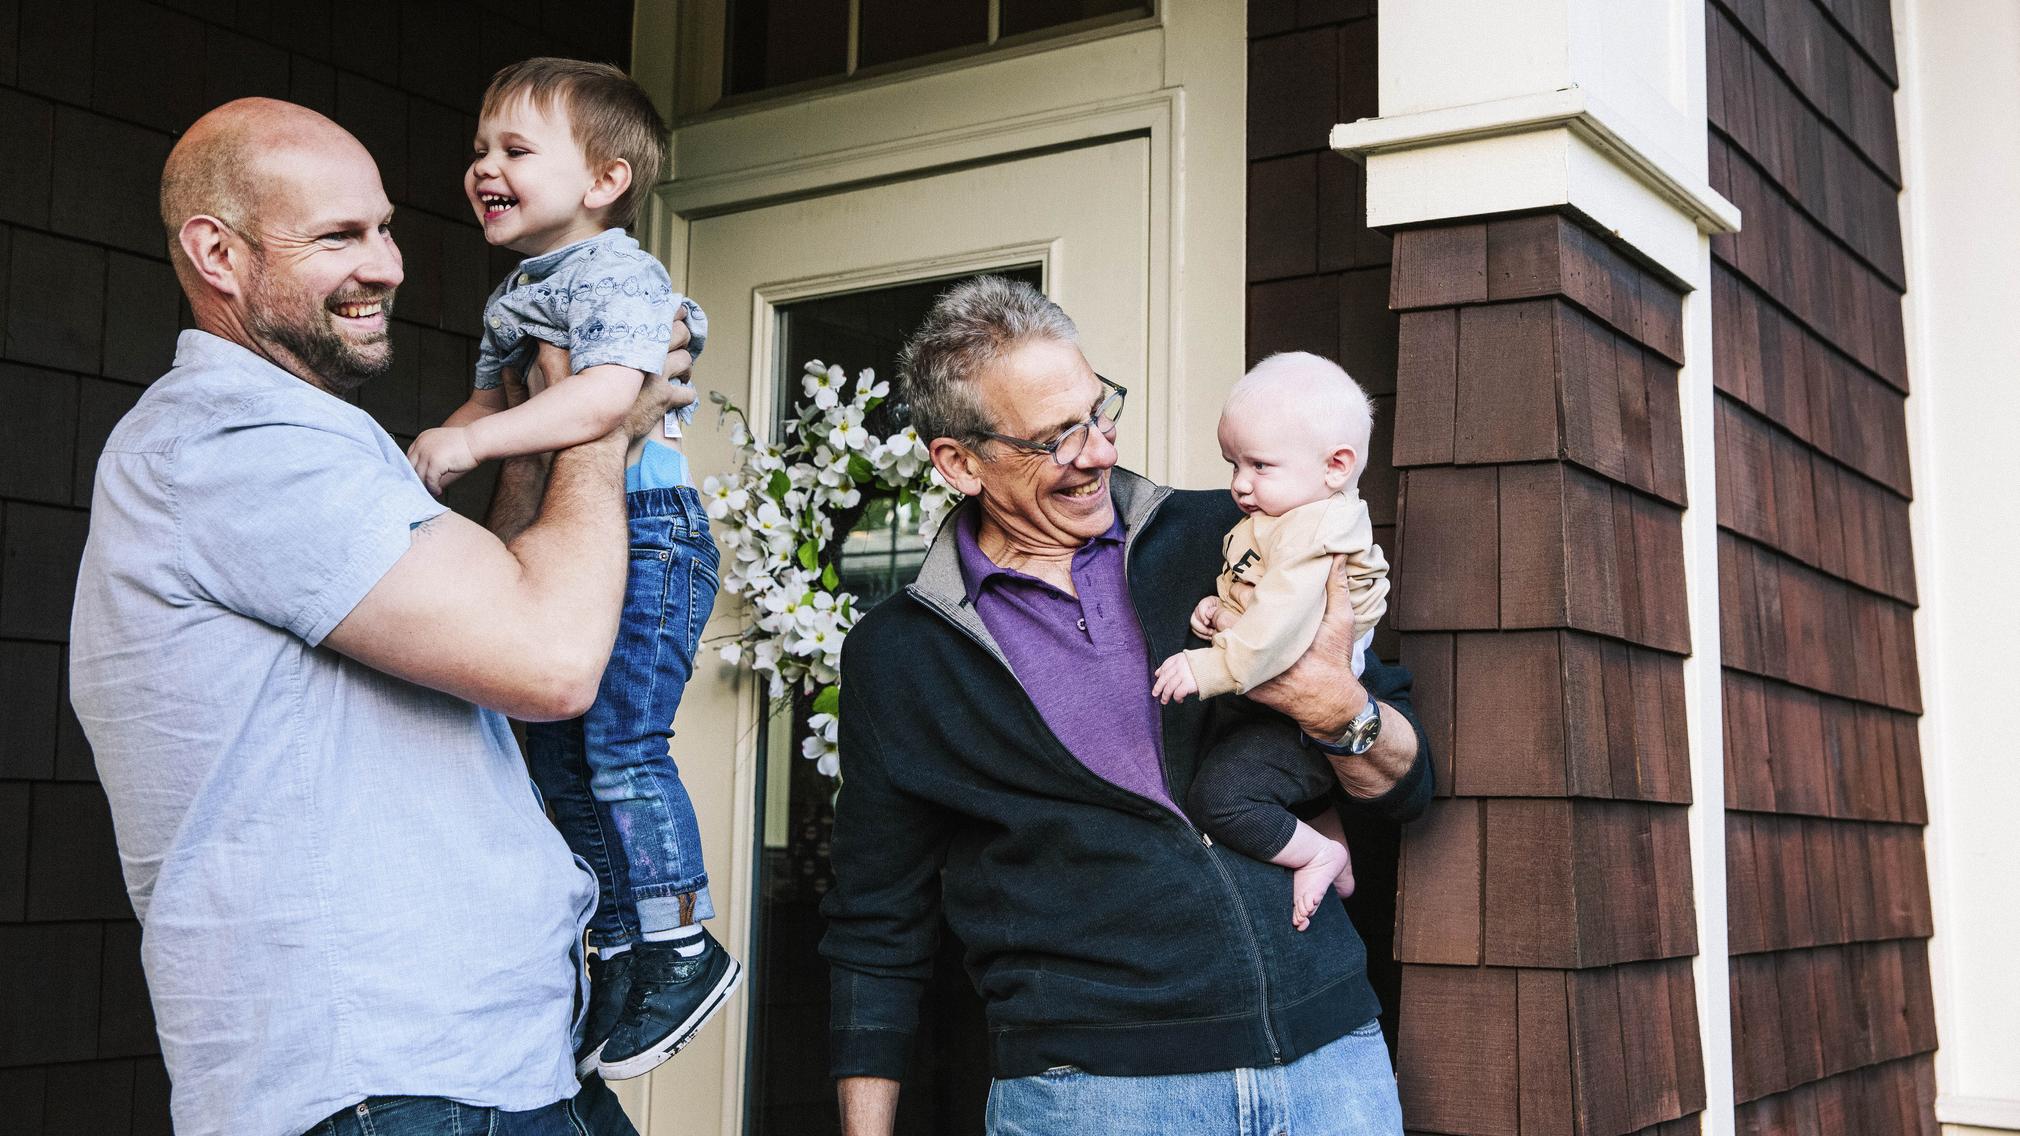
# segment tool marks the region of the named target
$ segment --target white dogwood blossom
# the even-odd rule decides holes
[[[930,538],[960,496],[932,468],[925,443],[910,425],[884,438],[869,432],[869,415],[887,399],[890,387],[866,368],[851,382],[842,368],[815,360],[803,367],[800,401],[777,442],[760,442],[739,409],[718,393],[710,398],[736,420],[729,438],[739,461],[733,473],[705,478],[701,492],[721,554],[721,589],[746,601],[744,628],[719,650],[722,660],[765,676],[771,698],[782,698],[795,689],[813,697],[815,710],[800,750],[826,776],[838,775],[838,685],[841,645],[859,615],[855,596],[840,586],[836,516],[860,506],[866,493],[897,497],[897,517]]]

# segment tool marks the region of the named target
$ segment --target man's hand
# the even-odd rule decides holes
[[[1180,701],[1197,693],[1199,688],[1194,672],[1184,653],[1180,652],[1168,657],[1156,670],[1152,693],[1162,703],[1169,703],[1175,700]]]
[[[1309,737],[1328,740],[1340,736],[1369,698],[1351,668],[1355,640],[1354,613],[1348,587],[1350,577],[1345,555],[1335,555],[1328,578],[1325,613],[1311,646],[1284,672],[1246,693],[1250,699],[1293,718]]]
[[[420,433],[406,455],[429,491],[439,497],[446,487],[478,464],[471,450],[467,428],[459,426],[433,428]]]
[[[635,440],[660,429],[663,424],[665,415],[677,405],[677,393],[688,388],[653,376],[647,376],[632,407],[619,428],[627,440]]]
[[[1211,640],[1218,631],[1224,629],[1218,624],[1222,614],[1222,607],[1217,595],[1208,595],[1201,600],[1192,613],[1190,620],[1190,627],[1194,634],[1202,639]]]
[[[514,370],[507,368],[502,373],[508,406],[515,406],[571,373],[568,349],[540,340],[533,365],[523,378]],[[685,376],[692,370],[693,358],[685,348],[691,337],[686,322],[686,309],[677,310],[671,338],[671,347],[666,355],[660,374],[668,379]],[[677,409],[696,401],[696,395],[690,390],[683,396],[678,396],[670,409]]]
[[[1352,670],[1355,641],[1354,611],[1349,589],[1351,571],[1346,555],[1335,555],[1327,583],[1326,609],[1312,646],[1283,673],[1246,693],[1251,700],[1290,716],[1308,737],[1325,741],[1340,737],[1371,698]],[[1411,769],[1417,754],[1417,737],[1409,722],[1391,708],[1381,704],[1382,730],[1374,746],[1365,755],[1328,755],[1338,780],[1350,795],[1365,799],[1379,797],[1397,784]]]
[[[687,323],[688,313],[684,305],[676,310],[668,352],[660,375],[668,380],[685,378],[693,368],[694,358],[686,349],[692,337]]]

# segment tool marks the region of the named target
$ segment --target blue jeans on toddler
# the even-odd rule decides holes
[[[630,559],[620,626],[594,705],[580,719],[527,725],[528,766],[570,848],[588,862],[599,883],[599,903],[589,928],[589,942],[600,949],[632,942],[645,933],[669,930],[713,916],[694,808],[667,747],[673,723],[718,587],[718,556],[697,491],[686,486],[628,492]]]
[[[1378,1021],[1374,1021],[1286,1065],[1206,1073],[1157,1076],[1099,1076],[1066,1065],[1040,1074],[992,1082],[984,1123],[989,1136],[1064,1136],[1098,1130],[1106,1136],[1403,1136],[1396,1082]]]

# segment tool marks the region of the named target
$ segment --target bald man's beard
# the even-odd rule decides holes
[[[366,288],[323,297],[284,284],[267,271],[263,256],[255,253],[247,291],[247,324],[249,332],[281,349],[332,393],[344,394],[391,370],[390,321],[393,309],[393,288]],[[363,339],[344,335],[331,308],[339,303],[368,303],[381,302],[387,329]]]

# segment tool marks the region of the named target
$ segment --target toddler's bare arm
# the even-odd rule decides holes
[[[486,460],[551,452],[603,437],[619,426],[640,392],[645,375],[637,369],[614,364],[593,366],[550,386],[516,406],[473,417],[466,425],[448,425],[420,434],[408,455],[429,490],[438,493],[457,477]]]

